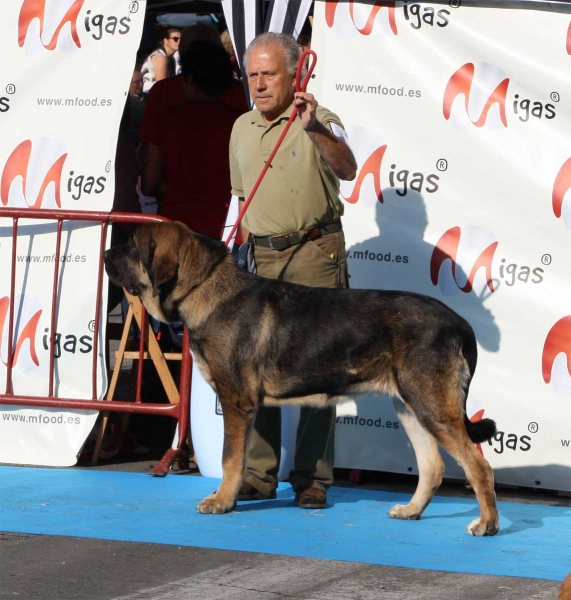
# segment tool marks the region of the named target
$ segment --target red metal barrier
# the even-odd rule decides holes
[[[98,346],[101,327],[101,302],[103,286],[103,258],[109,225],[115,223],[142,224],[169,220],[158,215],[51,210],[39,209],[20,209],[0,208],[0,218],[11,218],[13,223],[12,230],[12,253],[10,273],[11,280],[8,325],[8,352],[6,386],[5,392],[0,392],[0,405],[6,405],[104,411],[115,412],[167,415],[178,420],[178,447],[169,449],[151,473],[155,475],[166,475],[174,460],[185,451],[189,425],[190,408],[191,358],[187,328],[183,333],[181,372],[179,387],[179,402],[175,404],[162,404],[142,403],[140,389],[138,389],[135,402],[113,401],[100,401],[97,397],[97,366],[99,351]],[[91,378],[92,382],[92,400],[54,397],[54,373],[57,294],[59,271],[59,260],[54,260],[54,270],[51,317],[49,383],[47,396],[25,396],[12,394],[12,376],[14,353],[13,339],[15,294],[16,254],[19,219],[35,219],[57,222],[57,229],[55,255],[60,257],[62,225],[64,221],[91,222],[100,223],[101,227],[96,304],[94,308],[95,317],[93,357]],[[142,342],[139,348],[139,371],[137,379],[137,388],[141,387],[144,345]],[[142,324],[141,329],[141,341],[145,329]]]

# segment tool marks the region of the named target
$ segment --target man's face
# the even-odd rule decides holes
[[[139,96],[143,91],[143,78],[140,70],[135,70],[132,76],[130,87],[130,92],[132,95]]]
[[[248,81],[250,93],[257,108],[267,122],[274,121],[292,103],[295,90],[295,77],[288,74],[285,53],[281,47],[274,47],[270,48],[262,48],[254,50],[249,54],[247,67]]]

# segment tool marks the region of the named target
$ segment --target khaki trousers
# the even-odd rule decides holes
[[[315,287],[348,288],[348,277],[344,235],[341,231],[280,251],[259,246],[255,246],[255,257],[258,275],[269,278],[279,279]],[[335,415],[335,408],[320,409],[302,406],[297,434],[294,467],[290,475],[291,486],[297,491],[301,487],[315,487],[325,491],[333,482]],[[252,436],[245,480],[263,493],[268,494],[277,487],[281,450],[281,409],[277,407],[265,407],[261,406],[256,416]]]

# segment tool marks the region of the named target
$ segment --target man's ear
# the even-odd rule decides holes
[[[157,296],[160,292],[160,287],[171,281],[177,276],[178,270],[178,261],[174,253],[169,252],[162,255],[155,254],[149,274],[153,288],[153,297]]]

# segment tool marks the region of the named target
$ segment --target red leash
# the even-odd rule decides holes
[[[298,108],[295,107],[283,131],[259,176],[248,198],[245,202],[239,214],[238,218],[231,231],[225,243],[228,246],[240,224],[243,217],[256,192],[281,144],[298,113]],[[311,50],[306,50],[301,56],[298,64],[296,76],[296,92],[305,92],[310,78],[315,66],[317,60],[317,56],[315,52]],[[308,67],[308,70],[305,79],[301,82],[301,73],[305,57],[311,55],[313,59]]]

